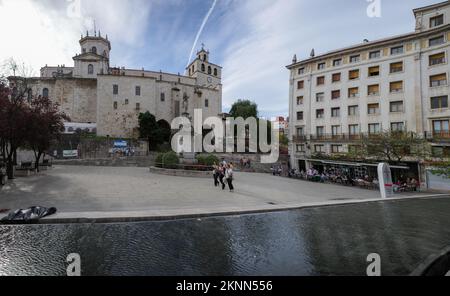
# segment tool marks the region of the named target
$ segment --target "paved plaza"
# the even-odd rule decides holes
[[[327,184],[320,184],[262,174],[236,173],[235,192],[223,191],[214,187],[212,179],[176,177],[151,174],[147,168],[80,167],[76,166],[57,166],[39,175],[17,179],[0,189],[0,209],[16,209],[34,206],[55,207],[67,217],[76,217],[83,213],[88,216],[101,217],[105,213],[114,213],[114,216],[127,215],[141,216],[163,216],[237,212],[291,208],[317,204],[376,199],[379,198],[379,192],[349,187]]]

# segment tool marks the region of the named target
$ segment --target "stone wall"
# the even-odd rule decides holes
[[[38,79],[33,81],[31,86],[33,95],[38,96],[43,94],[44,87],[49,90],[49,98],[60,105],[61,110],[65,112],[70,118],[72,122],[81,122],[86,123],[91,122],[95,123],[97,119],[97,83],[96,79],[55,78],[51,78],[49,79]]]

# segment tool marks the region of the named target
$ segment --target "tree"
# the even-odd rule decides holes
[[[0,137],[2,145],[3,157],[3,162],[6,163],[6,169],[9,180],[14,178],[14,166],[16,161],[15,157],[18,148],[24,145],[28,131],[27,123],[30,110],[23,99],[25,94],[27,91],[27,87],[22,84],[16,86],[12,89],[8,88],[4,83],[0,83]]]
[[[238,100],[237,102],[233,104],[231,109],[230,112],[231,117],[236,118],[241,117],[245,119],[252,118],[250,117],[257,118],[258,118],[258,107],[256,103],[252,102],[249,100]]]
[[[430,152],[430,149],[427,141],[423,138],[414,133],[398,131],[396,132],[387,131],[378,134],[363,136],[360,142],[360,152],[362,156],[379,160],[395,161],[400,162],[407,157],[419,158],[422,159],[428,156]]]
[[[434,163],[433,165],[433,169],[432,167],[431,172],[435,175],[441,176],[445,178],[450,179],[450,161],[441,161],[443,162]]]
[[[40,96],[31,100],[30,111],[28,118],[28,133],[26,140],[27,145],[33,150],[35,157],[35,168],[39,173],[39,163],[41,158],[44,154],[49,149],[53,142],[60,138],[61,134],[64,130],[64,120],[69,120],[65,114],[59,111],[59,106],[51,101],[49,98]]]
[[[157,150],[158,146],[166,142],[170,141],[171,130],[169,125],[164,121],[158,121],[157,123],[155,116],[149,112],[139,114],[139,129],[140,137],[148,139],[149,145],[149,150]]]

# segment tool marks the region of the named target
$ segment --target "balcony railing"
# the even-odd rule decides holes
[[[307,141],[307,139],[308,141],[307,136],[303,135],[297,135],[293,136],[293,142],[296,143],[303,143]]]
[[[444,64],[445,62],[445,57],[441,58],[430,59],[430,66],[432,66],[440,64]]]
[[[434,142],[450,142],[450,131],[443,131],[441,132],[437,132],[427,133],[425,134],[427,139],[428,140]]]

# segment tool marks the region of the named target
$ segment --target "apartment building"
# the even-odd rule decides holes
[[[363,43],[299,61],[294,57],[292,64],[286,67],[290,70],[290,108],[289,121],[291,140],[290,151],[292,168],[307,169],[317,153],[331,154],[341,154],[356,148],[355,144],[363,134],[374,134],[387,130],[402,130],[415,132],[428,138],[436,156],[450,156],[450,137],[449,126],[450,118],[448,77],[450,73],[449,61],[450,47],[450,0],[430,6],[415,9],[416,27],[414,32],[381,40],[371,41],[365,39]]]

